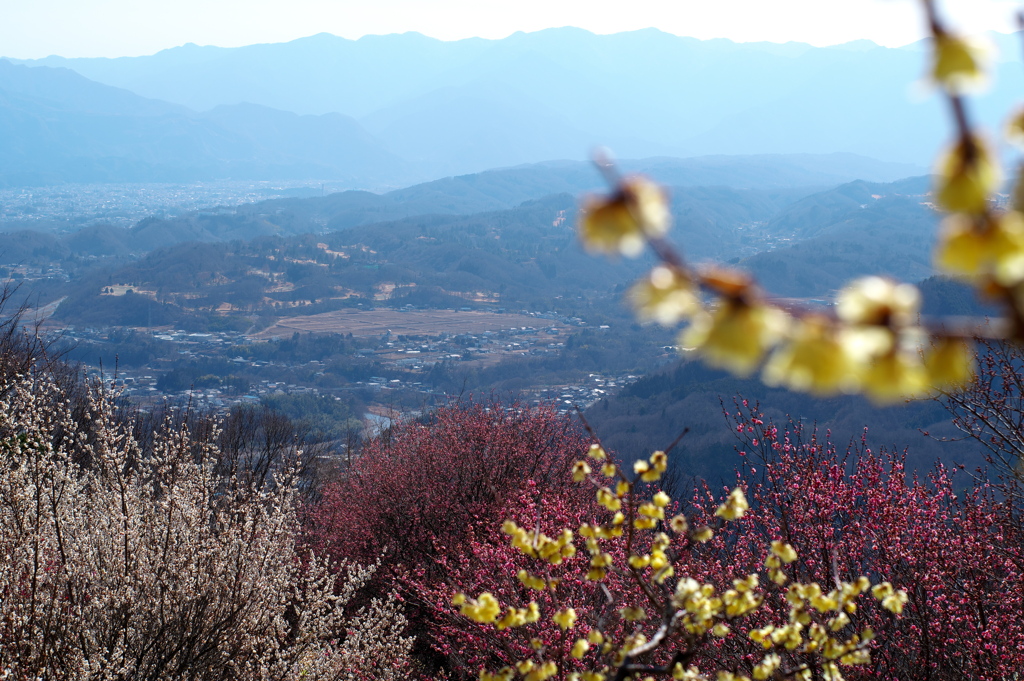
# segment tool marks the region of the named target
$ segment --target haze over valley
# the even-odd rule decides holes
[[[141,58],[0,60],[0,114],[8,131],[0,182],[19,185],[106,181],[189,181],[219,179],[282,179],[337,180],[349,187],[384,188],[498,167],[563,159],[583,161],[597,144],[610,148],[621,158],[731,154],[851,153],[903,165],[904,177],[931,166],[936,141],[945,138],[943,112],[920,80],[924,69],[920,45],[886,49],[866,41],[831,47],[691,39],[651,30],[606,35],[565,27],[493,40],[440,41],[413,33],[348,40],[324,33],[286,43],[233,48],[182,46]],[[1005,61],[997,61],[993,88],[976,99],[983,124],[998,130],[1024,79],[1013,59],[1015,36],[994,34]]]

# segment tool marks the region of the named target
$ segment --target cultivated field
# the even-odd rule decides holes
[[[294,332],[307,333],[351,333],[355,336],[378,336],[390,331],[394,335],[417,335],[434,336],[442,334],[475,334],[487,331],[495,331],[524,327],[561,327],[565,325],[546,319],[539,319],[524,315],[474,311],[430,310],[401,311],[396,310],[341,310],[314,315],[286,318],[257,335],[262,338],[291,336]]]

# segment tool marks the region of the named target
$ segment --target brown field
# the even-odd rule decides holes
[[[307,333],[351,333],[355,336],[379,336],[390,330],[393,335],[407,335],[474,334],[486,331],[496,331],[523,327],[548,328],[552,326],[563,327],[562,323],[516,314],[503,314],[475,311],[433,310],[398,311],[394,310],[342,310],[314,315],[285,318],[256,336],[262,338],[291,336],[294,332]]]

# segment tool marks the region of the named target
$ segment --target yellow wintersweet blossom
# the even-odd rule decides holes
[[[602,487],[597,491],[596,495],[598,503],[613,512],[621,510],[621,500],[606,487]]]
[[[654,452],[647,461],[641,460],[634,461],[634,472],[641,476],[641,480],[648,482],[653,482],[659,480],[661,476],[667,469],[667,456],[665,452],[660,450]]]
[[[770,653],[765,656],[761,662],[754,667],[753,672],[753,678],[756,680],[762,680],[771,678],[782,663],[781,657],[776,653]]]
[[[619,610],[620,614],[625,621],[639,621],[647,619],[647,614],[643,607],[636,606],[638,607],[624,607]]]
[[[980,215],[987,210],[990,195],[998,188],[1001,181],[1001,172],[995,157],[983,141],[975,136],[966,140],[960,140],[947,151],[940,161],[937,171],[936,200],[939,205],[950,212]]]
[[[862,374],[864,392],[869,399],[877,404],[888,404],[926,395],[929,389],[928,374],[921,358],[916,352],[893,351],[874,359]]]
[[[688,532],[688,523],[685,515],[680,514],[673,517],[669,522],[669,526],[674,533],[681,534]]]
[[[657,527],[658,521],[656,518],[644,516],[641,516],[634,519],[633,526],[637,529],[645,530]]]
[[[707,681],[707,677],[701,674],[698,667],[692,665],[685,669],[681,663],[676,663],[672,670],[672,678],[677,681]]]
[[[582,659],[591,646],[586,639],[578,639],[575,643],[571,651],[572,656],[577,659]]]
[[[663,507],[660,507],[653,503],[643,503],[638,508],[638,513],[641,515],[649,518],[663,520],[664,518],[664,511]]]
[[[949,216],[943,223],[934,258],[936,267],[949,274],[975,281],[989,276],[999,283],[1008,286],[1024,281],[1024,217],[1017,210],[977,217],[961,214]]]
[[[573,608],[566,608],[557,612],[552,616],[552,620],[564,631],[573,627],[577,619],[577,614]]]
[[[721,302],[713,312],[703,312],[696,315],[689,327],[680,334],[679,343],[683,348],[692,348],[700,352],[710,364],[726,369],[740,376],[749,375],[757,366],[768,349],[784,335],[788,325],[788,315],[776,308],[761,304],[752,304],[736,299],[729,299]]]
[[[658,472],[663,473],[667,470],[667,465],[668,461],[666,452],[660,450],[653,452],[649,460],[652,467]]]
[[[714,532],[712,528],[708,526],[702,526],[694,531],[691,536],[692,540],[696,542],[703,543],[712,539],[714,535]]]
[[[930,387],[941,389],[954,389],[967,387],[974,375],[974,355],[967,343],[963,339],[953,338],[941,338],[934,341],[933,345],[925,357],[924,363]]]
[[[843,321],[853,325],[889,325],[904,326],[916,323],[920,307],[920,295],[916,287],[879,276],[870,276],[856,280],[841,291],[837,298],[836,307],[839,318]]]
[[[837,330],[825,317],[811,315],[795,324],[790,341],[776,349],[766,364],[762,375],[765,383],[773,386],[782,385],[798,391],[805,391],[824,396],[853,391],[857,385],[857,366],[849,343],[842,342],[842,331]]]
[[[553,565],[560,565],[564,559],[571,558],[576,552],[576,548],[573,542],[573,531],[564,528],[555,539],[551,538],[540,532],[530,532],[510,520],[506,520],[502,525],[502,532],[510,536],[512,546],[519,549],[526,555],[545,560]]]
[[[526,608],[509,608],[505,615],[496,621],[495,625],[498,630],[513,627],[520,627],[526,624],[537,622],[540,616],[539,608],[536,602],[531,601]]]
[[[452,601],[458,600],[461,604],[460,613],[474,621],[481,623],[491,623],[495,622],[500,614],[500,605],[496,598],[489,592],[484,592],[476,599],[468,599],[462,594],[458,594]]]
[[[609,197],[589,197],[584,200],[580,217],[580,234],[584,245],[588,250],[637,257],[643,249],[647,238],[663,236],[668,230],[671,220],[667,194],[658,184],[639,176],[623,178],[614,194]]]
[[[517,664],[517,668],[522,675],[525,681],[545,681],[556,675],[558,672],[557,664],[552,661],[546,661],[539,665],[530,660],[526,660]]]
[[[600,444],[595,443],[590,445],[588,449],[588,456],[597,460],[604,460],[607,458],[607,454],[603,448]]]
[[[795,550],[790,544],[780,541],[772,541],[771,546],[771,553],[776,556],[783,562],[788,564],[796,561],[798,556]]]
[[[742,489],[736,486],[732,491],[724,503],[720,505],[716,511],[715,515],[729,521],[736,520],[742,517],[749,508],[749,506]]]
[[[887,582],[883,582],[871,588],[871,593],[877,600],[881,602],[882,607],[895,614],[901,614],[904,607],[908,600],[908,596],[906,592],[902,590],[895,590],[891,583]]]
[[[591,469],[586,461],[580,460],[575,463],[572,470],[574,482],[582,482],[591,473]]]
[[[986,76],[986,66],[991,48],[976,39],[946,34],[941,34],[934,39],[933,60],[931,75],[932,79],[949,93],[956,95],[983,86]]]
[[[639,318],[645,321],[654,321],[664,326],[673,326],[701,310],[701,302],[696,289],[691,281],[677,269],[662,264],[654,267],[646,277],[630,288],[628,296]]]
[[[511,667],[505,667],[494,673],[490,673],[482,669],[479,677],[480,681],[510,681],[514,678],[515,672]]]
[[[518,571],[517,576],[518,580],[525,586],[534,590],[545,590],[547,587],[547,582],[542,578],[528,573],[524,568]]]
[[[628,560],[630,566],[635,569],[643,569],[649,566],[652,558],[648,555],[641,556],[639,555],[631,555]]]

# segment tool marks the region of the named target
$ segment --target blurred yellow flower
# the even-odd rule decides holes
[[[573,467],[573,478],[575,482],[580,482],[586,479],[586,478],[591,472],[589,465],[584,461],[581,460],[576,462]]]
[[[621,500],[613,494],[608,488],[604,487],[597,491],[597,502],[612,512],[617,511],[621,509]]]
[[[749,506],[742,489],[736,486],[732,491],[724,503],[720,505],[716,511],[715,515],[729,521],[736,520],[743,517]]]
[[[688,328],[680,334],[679,342],[682,347],[696,349],[712,364],[726,369],[740,376],[747,376],[756,368],[767,350],[781,338],[787,327],[788,315],[776,308],[759,304],[750,304],[737,300],[723,300],[715,311],[697,314]]]
[[[662,237],[668,230],[671,220],[667,195],[661,187],[647,179],[639,176],[623,178],[615,194],[609,197],[589,197],[584,200],[580,217],[580,236],[587,250],[637,257],[642,251],[648,237]]]
[[[647,619],[647,615],[643,607],[625,607],[620,609],[620,614],[625,621],[639,621]]]
[[[920,357],[915,353],[909,352],[893,351],[874,359],[863,373],[863,389],[868,398],[877,404],[887,404],[925,395],[929,391],[928,374]]]
[[[693,283],[678,270],[664,265],[658,265],[651,270],[649,275],[630,288],[628,296],[639,318],[644,321],[654,321],[664,326],[673,326],[681,321],[690,317],[701,309],[701,302]]]
[[[974,355],[970,347],[964,340],[956,338],[941,338],[935,340],[932,347],[926,355],[924,364],[928,377],[928,382],[931,387],[945,390],[950,389],[965,388],[971,381],[974,374]]]
[[[577,619],[577,614],[573,608],[566,608],[557,612],[552,616],[552,620],[564,631],[573,627]]]
[[[798,556],[796,551],[790,544],[780,541],[772,541],[771,546],[771,553],[776,556],[783,562],[788,564],[796,561]]]
[[[686,517],[681,514],[673,517],[669,522],[669,526],[674,533],[681,534],[687,532],[688,528],[688,523]]]
[[[713,529],[708,526],[702,526],[694,531],[691,536],[692,540],[701,543],[706,542],[713,538]]]
[[[1019,147],[1024,145],[1024,108],[1018,108],[1008,121],[1005,130],[1005,135],[1008,141]]]
[[[496,598],[489,592],[484,592],[476,599],[463,600],[460,609],[461,614],[479,623],[492,623],[496,621],[500,613],[500,605]]]
[[[806,391],[819,395],[830,395],[840,392],[851,392],[857,385],[856,367],[848,344],[841,342],[838,332],[827,319],[817,316],[809,316],[795,325],[791,341],[777,348],[766,364],[763,373],[763,381],[769,385],[783,385],[797,391]]]
[[[654,469],[663,473],[667,470],[667,454],[663,451],[660,450],[653,452],[649,460]]]
[[[781,657],[775,653],[770,653],[764,657],[762,661],[753,668],[753,678],[756,680],[762,680],[771,678],[782,663]]]
[[[933,52],[933,61],[931,75],[934,81],[950,93],[956,95],[982,86],[986,78],[986,66],[991,48],[978,40],[946,34],[941,34],[934,39]]]
[[[891,325],[903,326],[916,323],[920,305],[920,295],[916,287],[877,276],[869,276],[854,281],[839,293],[836,304],[838,317],[843,321],[855,325]]]
[[[970,279],[991,276],[1002,285],[1012,285],[1024,280],[1024,217],[1017,210],[981,217],[959,214],[948,217],[943,223],[934,258],[936,267],[950,274]]]
[[[997,161],[985,143],[979,137],[973,137],[966,143],[962,140],[953,145],[940,160],[937,172],[936,198],[939,205],[948,211],[972,214],[983,214],[987,209],[990,195],[997,189],[1001,180],[1001,173]]]

